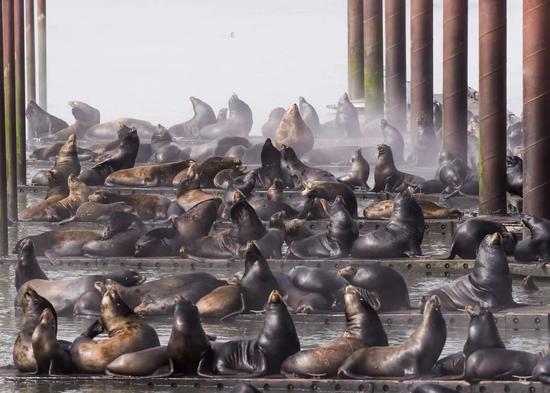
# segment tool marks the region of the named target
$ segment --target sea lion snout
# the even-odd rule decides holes
[[[282,297],[278,290],[274,289],[269,296],[268,301],[269,304],[274,304],[281,303],[283,302]]]
[[[502,243],[502,237],[500,233],[496,232],[491,235],[488,235],[488,243],[491,245],[501,245]]]
[[[356,275],[357,269],[357,268],[353,266],[348,266],[338,270],[338,275],[346,279],[349,279]]]

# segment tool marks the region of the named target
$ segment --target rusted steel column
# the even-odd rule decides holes
[[[382,116],[384,108],[384,92],[383,69],[383,5],[382,0],[363,0],[364,46],[364,90],[366,115],[369,120]]]
[[[523,172],[524,179],[523,190],[523,207],[525,213],[532,215],[550,219],[550,172],[549,168],[550,144],[550,80],[549,76],[550,64],[550,0],[523,0],[523,123],[524,131]]]
[[[385,35],[386,39],[385,43],[386,59],[386,93],[385,112],[389,123],[396,127],[399,131],[403,132],[407,131],[406,124],[407,113],[406,90],[406,4],[405,0],[386,0],[385,5]]]
[[[25,0],[25,39],[26,61],[26,95],[27,103],[31,100],[36,100],[36,86],[35,63],[35,40],[34,33],[35,35],[34,20],[34,0]]]
[[[364,63],[363,62],[363,0],[348,0],[348,94],[351,99],[362,99],[364,95],[363,78]]]
[[[466,162],[467,156],[467,95],[468,91],[467,78],[467,61],[468,1],[444,0],[443,7],[443,134],[444,148],[458,158]]]
[[[484,0],[479,3],[479,81],[480,153],[478,169],[479,185],[479,213],[487,215],[506,214],[507,210],[506,189],[506,150],[507,102],[506,63],[507,58],[506,43],[507,31],[506,10],[507,0]]]
[[[433,124],[433,0],[411,0],[411,106],[410,127],[413,132],[412,135],[416,135],[418,129],[417,120],[422,115],[428,122],[431,127]]]
[[[24,0],[14,0],[14,54],[15,76],[15,116],[16,138],[16,147],[17,183],[22,185],[26,184],[26,126],[25,111],[26,107],[25,94],[25,45],[24,41],[25,37],[24,14]]]
[[[47,110],[47,51],[46,28],[46,0],[37,0],[37,38],[38,60],[38,104],[45,110]]]
[[[3,16],[2,20],[3,32],[3,52],[4,86],[5,127],[5,148],[8,204],[8,218],[13,221],[17,220],[17,189],[16,166],[16,145],[15,112],[15,85],[14,62],[14,25],[13,21],[14,9],[14,0],[2,0]]]
[[[0,255],[4,256],[8,255],[8,223],[7,200],[6,156],[5,154],[6,148],[4,135],[6,134],[6,126],[4,121],[0,121]],[[4,104],[4,89],[0,89],[0,119],[4,119],[5,115]],[[3,11],[0,5],[0,20],[3,20]],[[3,50],[0,52],[1,64],[3,64]],[[1,42],[3,42],[3,29],[0,29],[0,36],[2,36]]]

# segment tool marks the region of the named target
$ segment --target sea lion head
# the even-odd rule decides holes
[[[247,201],[245,196],[239,189],[233,191],[232,198],[233,208],[236,204]]]
[[[266,263],[266,260],[254,241],[248,241],[246,246],[245,253],[245,271],[243,277],[246,275],[253,265],[257,262],[262,263],[262,262]]]
[[[354,278],[358,270],[356,266],[349,265],[339,270],[338,271],[338,275],[339,275],[349,281]]]
[[[286,230],[285,223],[286,214],[285,211],[280,211],[275,213],[270,217],[269,226],[270,228],[274,228],[282,230],[283,232]]]
[[[281,153],[281,158],[286,161],[290,161],[293,162],[298,161],[298,158],[293,148],[283,144],[282,146]]]
[[[184,297],[180,295],[176,295],[175,300],[175,308],[173,322],[173,329],[179,332],[193,332],[201,324],[199,312],[195,304]]]
[[[38,326],[40,330],[46,334],[49,337],[55,338],[57,334],[57,319],[52,310],[49,307],[44,309],[40,315]]]
[[[385,144],[380,144],[378,145],[377,146],[378,154],[377,156],[378,160],[386,161],[389,162],[393,163],[393,155],[391,147]]]
[[[504,344],[501,338],[492,312],[477,305],[470,305],[466,307],[466,312],[470,315],[470,320],[468,330],[468,337],[463,349],[463,353],[467,356],[479,349],[486,348],[505,348]]]
[[[102,297],[100,309],[101,319],[103,326],[110,332],[116,325],[119,318],[135,315],[133,310],[125,303],[120,295],[116,285],[107,280],[105,286],[105,290]]]
[[[421,223],[423,228],[424,222],[424,214],[420,206],[411,193],[410,188],[397,194],[394,200],[394,210],[392,215],[392,219],[403,221],[418,222],[419,226]]]
[[[426,302],[424,307],[424,311],[423,314],[426,315],[430,314],[434,312],[441,313],[441,303],[440,298],[436,295],[432,295]]]
[[[100,122],[100,115],[99,111],[91,106],[80,101],[70,101],[68,103],[70,107],[71,105],[73,117],[78,121],[92,122],[96,124]]]
[[[17,249],[18,251],[18,265],[20,262],[22,266],[28,266],[31,260],[35,260],[33,258],[35,255],[35,250],[33,241],[29,238],[25,238],[19,242]]]
[[[55,314],[55,310],[52,304],[48,300],[41,296],[29,285],[26,288],[21,301],[21,306],[24,314],[34,316],[38,318],[42,311],[46,308],[50,308]]]
[[[270,294],[268,298],[268,308],[272,305],[280,304],[284,304],[283,298],[278,290],[274,289]]]
[[[338,106],[351,104],[349,97],[347,93],[344,93],[340,98],[338,102]]]
[[[77,154],[76,134],[72,133],[67,140],[62,146],[59,152],[60,155],[67,154]]]

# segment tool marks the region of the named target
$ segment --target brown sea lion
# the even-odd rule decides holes
[[[174,224],[181,238],[183,246],[186,246],[191,244],[198,239],[208,235],[213,224],[218,217],[218,212],[222,203],[220,198],[210,199],[199,203],[174,220]]]
[[[230,277],[225,285],[220,286],[201,298],[196,304],[196,306],[202,318],[213,318],[222,320],[230,316],[241,313],[245,311],[245,304],[243,296],[241,292],[240,281],[237,277]]]
[[[64,175],[55,171],[49,171],[47,176],[48,180],[48,190],[45,199],[27,207],[19,212],[19,219],[22,221],[29,221],[33,220],[40,221],[44,221],[48,219],[46,212],[46,208],[50,205],[60,201],[67,197],[69,195],[69,191],[67,179]]]
[[[43,232],[39,234],[28,236],[22,239],[16,244],[14,252],[18,251],[25,240],[30,239],[34,243],[35,255],[52,257],[59,256],[80,256],[83,245],[92,240],[96,240],[100,238],[102,234],[100,230],[83,230],[71,229],[69,230],[55,230]]]
[[[310,210],[313,206],[315,199],[323,199],[329,202],[334,202],[339,196],[344,206],[353,218],[357,218],[357,199],[352,189],[347,185],[343,183],[326,181],[309,181],[304,184],[304,189],[301,194],[307,199],[299,218],[306,218],[310,212]]]
[[[420,199],[418,202],[423,212],[425,219],[459,219],[463,217],[463,213],[459,209],[453,208],[446,208],[428,200]],[[374,202],[369,205],[363,210],[363,214],[366,219],[376,220],[385,219],[389,219],[393,213],[395,201],[393,200],[384,200],[382,201]]]
[[[180,172],[187,169],[194,161],[190,160],[186,160],[173,163],[140,166],[131,168],[121,169],[109,175],[105,180],[105,185],[108,186],[147,187],[170,187],[173,183],[174,177]]]
[[[75,134],[71,134],[67,140],[60,149],[55,161],[54,166],[52,169],[62,174],[67,178],[72,174],[76,176],[80,175],[81,167],[77,150]],[[31,184],[36,185],[48,185],[48,171],[40,171],[35,175],[31,181]]]
[[[377,145],[378,152],[378,156],[375,168],[375,184],[372,190],[374,192],[386,191],[393,192],[397,192],[402,191],[409,186],[415,187],[425,181],[423,178],[403,172],[401,172],[396,168],[391,147],[385,144]]]
[[[293,104],[287,111],[283,117],[276,132],[274,140],[276,147],[280,149],[284,146],[288,146],[293,148],[297,155],[299,157],[311,150],[314,144],[314,137],[312,132],[303,120],[301,116],[297,105]]]
[[[351,161],[351,168],[350,173],[337,179],[341,182],[351,187],[357,187],[364,188],[369,191],[369,186],[367,185],[368,177],[369,179],[370,168],[369,164],[362,154],[361,149],[357,149],[353,155]]]
[[[73,216],[65,220],[59,222],[59,224],[64,224],[75,221],[76,222],[98,222],[107,220],[112,213],[120,211],[125,212],[133,212],[133,208],[125,203],[123,202],[117,202],[106,204],[88,201],[80,205]]]
[[[241,169],[242,164],[240,160],[238,159],[227,157],[211,157],[202,162],[198,167],[197,170],[199,174],[201,187],[206,188],[214,188],[215,186],[213,181],[215,176],[222,170],[227,169]],[[187,172],[186,169],[179,172],[173,179],[172,184],[176,187],[181,181],[181,180],[187,176]]]
[[[162,220],[167,218],[167,212],[171,202],[168,198],[158,194],[146,193],[141,193],[125,195],[115,192],[107,190],[98,190],[90,194],[89,201],[107,204],[122,202],[132,207],[134,213],[135,213],[143,220]]]
[[[63,199],[48,205],[45,210],[44,216],[47,221],[60,221],[68,218],[74,215],[80,205],[88,201],[90,191],[87,185],[77,177],[74,175],[70,175],[68,179],[69,195]]]
[[[200,176],[198,171],[199,167],[194,161],[188,168],[186,177],[182,179],[180,183],[177,185],[176,194],[176,202],[186,211],[190,209],[198,203],[207,200],[217,198],[215,195],[204,192],[200,186]]]

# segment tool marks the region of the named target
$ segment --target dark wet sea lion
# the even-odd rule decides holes
[[[286,185],[292,188],[302,188],[305,183],[312,181],[326,181],[337,182],[336,178],[329,172],[321,169],[309,167],[299,160],[295,152],[291,147],[283,146],[281,153],[281,161],[280,163],[282,171],[282,180],[285,181]]]
[[[258,172],[258,182],[266,188],[270,187],[274,180],[274,179],[278,178],[282,179],[283,173],[281,167],[281,153],[272,143],[271,139],[267,138],[265,141],[261,151],[261,166]]]
[[[105,371],[106,375],[120,376],[143,377],[167,377],[173,374],[173,364],[167,352],[166,346],[157,346],[134,352],[126,353],[119,356],[108,364]]]
[[[320,131],[321,127],[320,121],[317,113],[315,109],[304,97],[300,96],[298,102],[299,111],[302,118],[308,127],[312,132],[315,135]]]
[[[157,334],[153,328],[141,320],[123,300],[115,287],[111,285],[107,287],[103,295],[101,305],[101,321],[97,320],[85,332],[75,339],[71,347],[71,357],[79,372],[90,373],[103,373],[110,362],[123,354],[158,346],[160,345]],[[105,330],[109,337],[105,339],[95,341],[94,338]]]
[[[288,307],[296,314],[302,314],[325,313],[331,310],[334,299],[330,295],[325,297],[325,293],[311,292],[307,290],[304,290],[295,286],[287,274],[279,272],[275,272],[274,274],[282,294],[284,294],[284,300]],[[312,277],[316,277],[318,272],[321,272],[321,276],[324,276],[325,271],[321,269],[313,269],[312,267],[311,271],[306,271],[305,277],[311,276],[307,273],[313,272]],[[316,283],[311,281],[306,281],[306,288],[310,285],[315,286]],[[307,268],[303,267],[296,267],[292,270],[296,269]]]
[[[181,180],[176,189],[176,202],[186,211],[203,201],[213,199],[218,197],[212,194],[203,191],[200,186],[200,176],[198,172],[198,165],[194,162],[189,165],[186,176]]]
[[[414,192],[416,193],[429,194],[439,194],[445,190],[446,186],[438,179],[430,179],[432,180],[427,180],[419,184],[415,187],[414,188]]]
[[[107,220],[110,215],[115,212],[133,212],[133,208],[124,202],[117,202],[106,204],[88,201],[80,205],[73,216],[70,218],[59,222],[59,224],[64,224],[75,221],[76,222],[98,222]]]
[[[238,242],[243,245],[252,240],[257,240],[264,236],[266,232],[265,225],[261,222],[253,208],[248,202],[246,198],[241,191],[235,190],[233,194],[233,203],[230,214],[231,221],[234,224],[234,228],[238,230],[237,235]]]
[[[95,141],[111,141],[116,137],[120,130],[120,123],[130,128],[135,128],[140,139],[144,141],[150,139],[155,130],[155,126],[148,121],[132,118],[119,118],[108,122],[95,125],[87,130],[84,136],[84,140]]]
[[[64,120],[52,115],[40,107],[34,100],[30,100],[27,106],[25,113],[28,122],[29,130],[29,134],[34,138],[40,138],[44,136],[47,136],[68,127],[69,126]]]
[[[282,258],[282,246],[285,240],[285,233],[286,231],[284,219],[285,216],[284,211],[280,211],[272,216],[269,221],[269,227],[264,235],[259,239],[255,241],[256,245],[262,254],[267,258]]]
[[[171,163],[140,166],[118,170],[107,176],[104,182],[106,186],[146,187],[168,187],[172,186],[175,176],[182,171],[186,170],[193,161],[191,160],[186,160]]]
[[[521,158],[517,156],[507,156],[506,163],[507,161],[507,167],[506,171],[507,177],[507,191],[514,195],[522,197],[523,195],[523,162]]]
[[[386,347],[377,346],[360,349],[347,358],[337,372],[340,377],[360,379],[367,377],[420,377],[429,373],[439,357],[444,347],[447,335],[446,324],[440,310],[440,303],[437,296],[432,296],[426,303],[424,310],[422,322],[412,335],[400,344]]]
[[[407,285],[403,277],[398,272],[391,268],[377,264],[362,267],[348,266],[339,270],[338,274],[344,278],[351,284],[360,289],[365,290],[367,294],[366,299],[377,312],[386,312],[402,310],[406,310],[411,309],[408,289]]]
[[[475,259],[478,247],[482,241],[486,236],[495,233],[502,234],[504,247],[507,254],[513,253],[516,242],[516,238],[513,234],[509,233],[505,226],[496,222],[480,218],[471,218],[460,224],[457,228],[454,234],[450,254],[448,259],[454,259],[456,255],[463,259]]]
[[[285,146],[291,147],[299,157],[311,150],[314,144],[314,138],[313,134],[300,115],[297,105],[293,104],[286,112],[281,121],[275,135],[274,141],[277,148],[281,148]]]
[[[177,124],[169,128],[169,132],[175,136],[179,137],[192,138],[197,137],[200,130],[206,126],[217,123],[216,116],[211,106],[205,102],[195,97],[189,97],[193,107],[193,117],[185,122]]]
[[[469,381],[476,380],[482,380],[511,379],[519,377],[531,377],[536,364],[545,356],[541,353],[534,353],[498,348],[490,348],[488,349],[481,349],[473,353],[466,361],[464,378]]]
[[[351,187],[360,187],[369,190],[367,183],[370,171],[369,165],[367,161],[362,154],[361,149],[357,149],[353,155],[351,161],[351,168],[350,172],[346,175],[338,178],[338,182],[339,181]]]
[[[20,240],[17,244],[14,252],[17,252],[24,239],[30,239],[34,242],[36,256],[43,256],[46,254],[50,254],[62,256],[77,256],[81,255],[81,249],[84,244],[92,240],[98,240],[101,236],[101,230],[78,230],[73,229],[69,230],[55,230],[39,233],[41,234],[28,236]]]
[[[199,203],[179,217],[174,220],[174,224],[182,240],[182,244],[185,246],[190,244],[200,238],[208,235],[213,224],[218,217],[218,211],[222,202],[218,197],[217,199],[210,199]]]
[[[28,287],[22,298],[21,304],[22,308],[22,316],[20,325],[20,329],[16,337],[13,348],[13,358],[14,364],[18,371],[23,372],[36,372],[37,368],[36,360],[32,346],[32,336],[37,325],[38,325],[42,312],[47,308],[53,311],[53,315],[56,315],[53,306],[44,298],[38,295],[32,288]]]
[[[455,208],[446,208],[439,205],[426,199],[420,199],[418,203],[422,209],[423,214],[425,219],[455,219],[463,217],[463,213],[459,210]],[[384,200],[382,201],[374,202],[366,207],[363,211],[363,216],[367,219],[377,220],[390,218],[393,213],[393,210],[395,202],[394,200]]]
[[[241,292],[240,284],[240,280],[233,276],[232,278],[228,279],[226,284],[215,289],[200,299],[196,304],[196,306],[202,318],[208,318],[223,319],[229,316],[241,313],[245,311],[245,305],[244,298]]]
[[[67,178],[72,174],[76,176],[80,175],[81,167],[77,153],[76,138],[74,134],[71,134],[65,144],[61,148],[56,158],[54,166],[52,170],[62,174]],[[33,177],[31,184],[42,185],[48,185],[48,171],[41,171]]]
[[[75,214],[80,205],[88,201],[90,191],[88,187],[84,182],[80,180],[74,175],[70,175],[67,182],[69,190],[69,195],[66,197],[56,202],[50,204],[45,208],[44,215],[44,219],[48,221],[60,221],[69,218]]]
[[[241,167],[240,168],[236,168],[224,169],[220,171],[216,175],[213,180],[214,186],[219,189],[223,189],[227,190],[232,183],[235,179],[244,175],[245,173]]]
[[[518,306],[512,296],[512,281],[502,242],[502,236],[498,233],[486,236],[479,246],[475,263],[472,272],[453,281],[436,290],[428,292],[440,296],[442,307],[447,310],[452,311],[464,308],[468,305],[475,305],[492,310]]]
[[[310,237],[292,242],[289,247],[289,255],[302,259],[313,258],[343,258],[348,256],[353,243],[359,237],[359,231],[357,225],[348,211],[345,206],[341,196],[337,196],[331,208],[330,224],[325,233],[317,234]]]
[[[550,257],[550,221],[542,218],[527,215],[521,220],[524,226],[530,233],[530,237],[525,238],[518,242],[514,250],[514,257],[517,262],[541,262],[544,267],[546,262]]]
[[[254,242],[248,242],[245,254],[245,271],[243,276],[240,281],[240,287],[243,295],[245,306],[247,311],[256,311],[263,310],[266,303],[271,292],[279,289],[278,284],[265,258],[258,249]]]
[[[351,256],[355,258],[361,258],[365,259],[374,258],[396,258],[414,255],[422,255],[421,246],[424,234],[424,216],[420,206],[409,192],[405,191],[398,194],[395,199],[394,210],[390,220],[387,224],[366,234],[360,236],[353,244],[351,248]]]
[[[176,229],[172,223],[172,226],[155,228],[150,230],[144,234],[136,241],[134,255],[136,257],[149,257],[172,256],[177,256],[182,244],[182,242]]]
[[[328,271],[322,268],[318,268],[303,266],[296,266],[288,272],[288,277],[293,286],[305,291],[321,293],[326,296],[333,297],[344,289],[349,284],[346,280],[333,271]]]
[[[292,219],[285,222],[285,242],[288,246],[294,241],[304,239],[313,236],[314,234],[309,228],[306,224],[305,220],[296,219]]]
[[[98,124],[100,120],[100,112],[95,108],[89,105],[79,101],[69,101],[68,105],[72,107],[72,113],[76,121],[76,122],[65,128],[50,134],[55,141],[65,141],[70,135],[74,134],[79,138],[86,133],[89,128]]]
[[[29,206],[20,211],[19,218],[22,221],[27,221],[31,220],[42,221],[47,220],[46,208],[50,205],[59,201],[65,198],[69,195],[69,191],[67,179],[64,175],[55,171],[48,171],[47,177],[48,183],[48,190],[45,199]]]
[[[268,221],[276,212],[284,211],[286,218],[294,218],[300,213],[291,206],[283,201],[284,199],[282,196],[283,190],[283,182],[279,179],[277,177],[267,191],[266,198],[258,196],[250,198],[249,202],[256,212],[259,218],[264,221]],[[281,197],[272,198],[274,194],[280,194]]]
[[[198,172],[200,176],[201,186],[205,188],[214,188],[213,180],[219,171],[226,169],[238,169],[242,168],[242,163],[239,159],[226,157],[210,157],[201,163],[198,168]],[[173,182],[177,183],[176,178]]]
[[[304,205],[304,209],[299,218],[305,218],[309,212],[309,210],[313,203],[315,198],[324,199],[329,202],[334,202],[337,197],[341,197],[341,200],[344,206],[353,218],[357,218],[357,199],[352,189],[347,185],[339,182],[317,181],[309,181],[304,184],[304,189],[301,194],[307,199]]]
[[[392,151],[394,160],[398,163],[402,163],[404,160],[404,142],[403,137],[398,129],[389,124],[385,119],[380,119],[380,128],[384,138],[384,144],[390,146]]]
[[[421,177],[402,172],[397,169],[395,165],[391,148],[387,145],[382,144],[377,146],[378,152],[378,158],[375,167],[375,184],[372,190],[374,192],[386,191],[395,192],[403,191],[407,186],[415,186],[424,182],[425,180]]]
[[[235,377],[240,376],[258,377],[260,376],[279,373],[283,361],[289,356],[300,350],[300,343],[291,317],[278,291],[274,289],[269,296],[268,303],[266,309],[264,324],[258,337],[251,340],[231,341],[220,344],[213,344],[213,353],[201,360],[198,367],[198,375],[212,377],[216,375],[231,376]]]
[[[423,384],[416,386],[412,392],[413,393],[458,393],[458,391],[442,385],[433,383],[423,383]]]
[[[238,383],[238,384],[234,386],[230,393],[258,393],[261,392],[252,385],[247,383],[246,383]]]
[[[227,119],[219,123],[212,124],[204,127],[199,131],[199,137],[205,139],[211,139],[223,136],[234,136],[247,137],[252,127],[252,112],[249,106],[243,101],[238,98],[236,94],[233,94],[228,101],[229,113]]]
[[[266,138],[275,138],[276,133],[280,123],[286,111],[283,107],[275,107],[270,113],[267,122],[263,124],[261,129],[262,135]]]
[[[123,202],[132,207],[134,213],[135,213],[143,220],[161,220],[167,218],[167,211],[171,203],[170,199],[161,195],[148,193],[141,193],[125,195],[115,192],[107,190],[98,190],[90,194],[89,199],[91,201],[106,204],[110,204],[119,202]]]
[[[41,374],[47,373],[51,375],[69,373],[74,371],[74,365],[72,361],[69,349],[66,345],[61,344],[57,339],[57,317],[54,312],[49,308],[45,308],[40,315],[39,321],[32,335],[32,347],[35,357],[37,366],[36,373]]]
[[[307,377],[336,377],[339,366],[355,351],[366,346],[388,346],[388,340],[381,322],[375,310],[361,296],[353,286],[348,286],[345,291],[345,304],[346,328],[341,336],[320,347],[299,352],[287,358],[281,366],[282,373],[288,376]]]
[[[106,178],[111,174],[119,170],[134,167],[140,142],[136,129],[134,128],[128,130],[120,144],[111,157],[82,172],[80,176],[80,179],[90,186],[99,185],[103,185]]]
[[[34,279],[38,279],[47,280],[48,278],[41,268],[37,261],[34,249],[34,244],[32,240],[28,238],[24,238],[19,242],[17,261],[15,268],[15,289],[19,290],[23,284]]]
[[[158,123],[156,130],[151,137],[151,143],[152,155],[150,161],[153,164],[168,163],[183,160],[188,158],[188,154],[184,153],[177,144],[173,142],[172,138],[168,130]]]
[[[533,369],[532,375],[533,379],[543,382],[545,385],[550,383],[550,354],[545,354],[538,362]],[[549,350],[547,346],[546,351]]]

